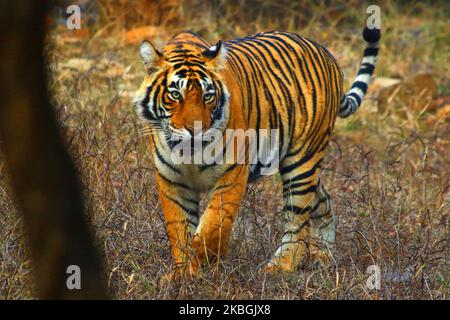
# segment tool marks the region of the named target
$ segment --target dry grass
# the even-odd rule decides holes
[[[158,279],[171,268],[172,263],[161,210],[156,191],[145,137],[139,135],[140,124],[132,109],[131,98],[143,76],[136,46],[125,45],[119,36],[125,27],[139,26],[153,20],[152,14],[137,16],[132,13],[137,8],[129,5],[122,16],[110,16],[114,9],[103,0],[99,18],[90,28],[90,37],[71,37],[68,31],[54,28],[49,38],[50,87],[66,139],[84,183],[89,215],[95,227],[99,245],[105,254],[108,284],[114,296],[121,299],[223,299],[448,299],[450,285],[449,262],[449,178],[450,171],[449,144],[450,128],[448,118],[429,122],[430,113],[413,109],[399,98],[393,98],[384,112],[379,112],[375,100],[367,99],[358,114],[348,120],[338,120],[333,140],[324,167],[323,181],[334,201],[334,209],[338,218],[337,249],[334,255],[334,264],[328,269],[304,268],[295,274],[273,276],[259,275],[256,268],[271,256],[280,240],[282,203],[279,176],[270,177],[249,187],[236,224],[230,251],[217,273],[206,272],[197,279],[162,285]],[[352,80],[362,53],[360,34],[365,6],[358,4],[345,6],[343,1],[330,6],[320,3],[306,7],[296,2],[283,1],[276,7],[269,1],[224,1],[198,9],[200,1],[168,1],[176,7],[166,8],[167,17],[156,11],[158,22],[170,35],[182,29],[193,29],[212,42],[269,29],[294,31],[325,44],[334,53],[347,75],[347,88]],[[382,5],[383,23],[383,41],[376,73],[383,76],[407,75],[417,65],[432,69],[441,96],[449,95],[449,41],[444,7],[448,4],[432,6],[415,4],[406,6]],[[30,263],[23,238],[21,222],[17,217],[5,175],[4,165],[0,158],[0,288],[0,298],[12,299],[33,297]],[[383,273],[381,290],[366,289],[366,268],[373,264],[379,265]],[[67,67],[67,60],[81,57],[95,62],[85,70],[79,71]]]

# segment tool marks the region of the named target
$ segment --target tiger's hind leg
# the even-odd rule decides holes
[[[313,261],[325,266],[329,265],[330,261],[330,256],[333,251],[335,242],[335,235],[336,223],[334,215],[332,211],[332,204],[331,199],[321,183],[319,183],[319,187],[317,188],[314,200],[312,204],[310,216],[311,224],[310,247],[311,257]]]
[[[309,243],[310,238],[311,220],[310,218],[319,184],[320,163],[324,154],[320,152],[315,153],[309,153],[300,158],[293,156],[284,160],[281,166],[280,171],[283,181],[283,190],[284,206],[283,210],[284,228],[281,244],[277,249],[274,256],[265,269],[270,272],[278,270],[291,272],[296,270],[310,252]]]

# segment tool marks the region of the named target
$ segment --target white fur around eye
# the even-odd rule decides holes
[[[217,46],[216,45],[212,47],[208,50],[211,51],[216,51],[217,50]]]

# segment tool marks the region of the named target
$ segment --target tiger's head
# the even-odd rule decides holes
[[[219,41],[216,45],[211,47],[203,40],[191,32],[181,34],[175,37],[160,52],[148,41],[141,42],[140,53],[146,73],[143,83],[138,91],[134,102],[137,113],[147,122],[152,132],[163,133],[170,147],[179,140],[192,137],[198,133],[197,129],[194,133],[194,123],[197,128],[201,123],[201,133],[205,138],[212,129],[224,130],[227,124],[229,116],[229,94],[222,80],[220,73],[226,62],[224,45]]]

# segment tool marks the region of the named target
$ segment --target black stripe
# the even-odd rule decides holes
[[[181,63],[177,63],[173,65],[174,70],[175,69],[178,69],[184,67],[198,67],[200,69],[205,70],[203,66],[200,64],[192,62],[184,61]]]
[[[190,190],[192,189],[186,185],[185,184],[173,181],[170,179],[166,177],[160,172],[158,172],[158,176],[162,178],[165,182],[176,186],[182,188]]]
[[[324,202],[330,199],[328,198],[321,198],[311,209],[312,212],[318,209],[319,206]]]
[[[355,81],[352,86],[352,88],[357,88],[361,89],[361,91],[365,94],[367,91],[368,86],[366,82],[360,81]]]
[[[307,162],[311,159],[312,159],[315,154],[314,152],[306,152],[308,153],[299,160],[287,166],[283,166],[280,171],[281,175],[286,174],[297,168],[298,168]]]
[[[290,211],[294,213],[294,214],[301,215],[306,213],[310,211],[310,206],[303,207],[299,207],[295,205],[285,205],[283,209],[283,211]]]
[[[317,186],[313,185],[307,188],[302,190],[298,190],[292,191],[287,194],[290,196],[296,196],[305,195],[309,193],[316,192],[317,188]]]
[[[350,93],[346,96],[348,97],[346,98],[351,97],[355,98],[357,102],[357,106],[359,106],[361,104],[361,100],[362,101],[360,96],[356,93],[352,92],[353,93]]]
[[[288,180],[292,182],[296,181],[300,181],[310,177],[315,174],[316,171],[320,166],[321,161],[318,161],[311,169],[305,172],[303,172],[295,176],[291,179]]]
[[[331,214],[331,210],[330,210],[326,211],[326,212],[316,216],[312,216],[311,214],[311,219],[316,220],[316,219],[320,219]],[[334,220],[331,220],[330,222],[323,226],[320,227],[322,228],[326,226],[332,221]],[[312,209],[311,211],[313,211]]]
[[[290,231],[286,231],[283,233],[283,237],[288,234],[298,234],[305,226],[309,225],[309,220],[306,220],[305,222],[296,228],[295,229],[295,230]]]
[[[364,51],[364,57],[371,56],[377,56],[378,54],[379,49],[377,48],[366,48]]]
[[[181,209],[189,215],[189,216],[198,217],[198,212],[193,211],[193,210],[188,208],[181,203],[177,200],[171,197],[164,193],[163,192],[164,197],[169,200],[173,202],[178,205]],[[190,220],[189,222],[191,222]]]
[[[296,183],[292,184],[288,179],[287,181],[283,181],[283,192],[291,190],[295,188],[301,187],[307,185],[308,185],[312,182],[309,181]]]
[[[145,97],[140,104],[142,109],[142,116],[149,120],[157,120],[157,117],[154,117],[152,113],[149,109],[148,104],[150,100],[150,94],[152,87],[153,86],[149,86],[146,91],[146,93]]]
[[[361,65],[357,75],[364,74],[368,74],[372,75],[374,71],[375,67],[376,66],[370,63],[365,63],[361,64]]]
[[[159,151],[158,147],[156,145],[155,150],[158,158],[161,162],[163,164],[167,167],[179,174],[181,174],[181,171],[177,168],[175,167],[170,163],[166,161]]]

